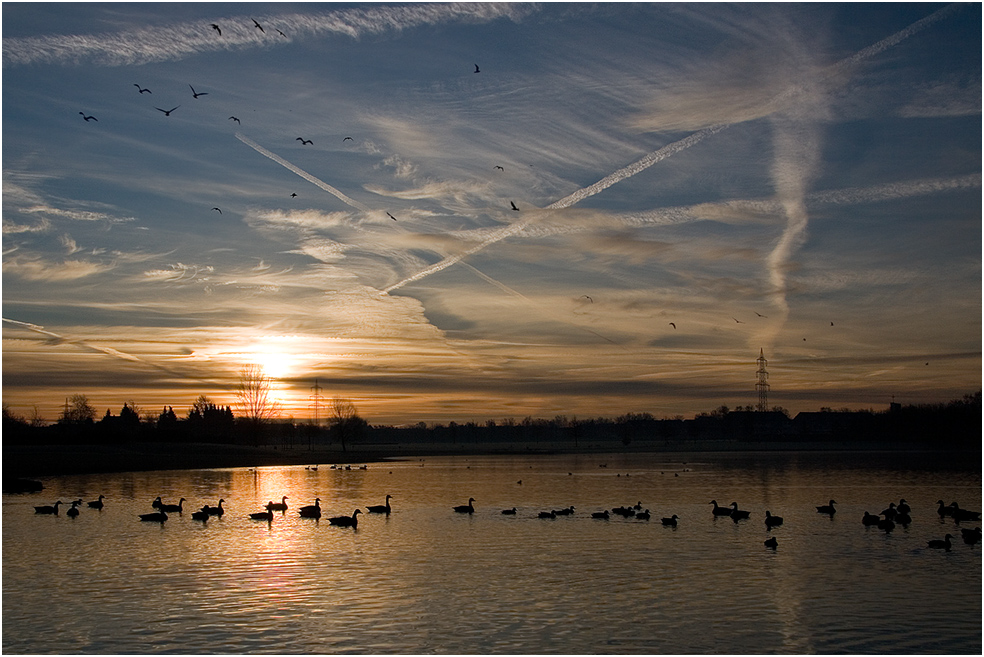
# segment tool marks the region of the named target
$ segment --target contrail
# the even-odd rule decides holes
[[[331,194],[348,205],[364,212],[371,212],[370,208],[351,198],[335,188],[264,148],[241,133],[235,133],[236,138],[253,149],[322,189]]]

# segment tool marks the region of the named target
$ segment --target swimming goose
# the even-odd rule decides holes
[[[565,516],[569,515],[573,515],[575,508],[576,507],[572,506],[566,507],[568,508],[552,511],[556,515],[561,515]]]
[[[771,515],[770,511],[766,510],[765,515],[766,515],[765,520],[766,527],[771,529],[772,528],[783,524],[783,518],[779,516],[775,516]]]
[[[713,505],[712,514],[715,516],[730,516],[733,510],[733,509],[726,507],[720,507],[716,501],[717,500],[713,500],[709,503]]]
[[[183,503],[187,499],[181,497],[178,504],[162,504],[159,508],[161,511],[183,513]]]
[[[79,502],[77,501],[73,501],[70,509],[66,512],[67,516],[74,518],[78,516],[80,512],[79,512],[78,508]]]
[[[538,518],[543,519],[556,519],[556,511],[542,511],[538,513]]]
[[[777,549],[778,543],[777,539],[775,537],[771,537],[764,542],[765,546],[774,550]]]
[[[153,522],[160,522],[162,523],[169,519],[165,511],[155,512],[156,513],[143,514],[139,515],[140,521]]]
[[[87,504],[89,508],[99,509],[100,510],[104,508],[104,504],[102,500],[104,499],[105,495],[99,495],[97,500],[88,502]]]
[[[58,506],[64,503],[60,500],[53,504],[55,505],[47,506],[35,506],[34,508],[36,514],[51,514],[58,515]]]
[[[208,510],[208,514],[221,517],[224,513],[224,510],[222,506],[224,499],[219,499],[217,507],[211,507],[207,506],[202,508]]]
[[[453,511],[460,513],[466,513],[470,514],[474,513],[474,508],[473,506],[474,498],[469,498],[467,505],[461,505],[453,507]]]
[[[975,521],[980,520],[981,513],[962,509],[958,505],[955,501],[949,505],[952,509],[951,515],[956,522],[967,521]]]
[[[941,499],[937,501],[938,507],[937,514],[942,518],[949,516],[952,516],[953,511],[952,507],[945,506],[944,501]]]
[[[516,515],[517,511],[516,507],[514,507],[510,509],[501,510],[501,514],[506,515]]]
[[[837,510],[833,506],[837,503],[831,499],[828,505],[822,505],[816,507],[817,512],[820,513],[827,514],[832,516]]]
[[[674,514],[673,516],[661,518],[661,522],[663,526],[677,527],[678,516]]]
[[[284,512],[287,510],[288,506],[285,501],[288,497],[283,495],[281,503],[275,503],[271,501],[266,505],[267,511],[280,511]]]
[[[608,510],[601,512],[594,512],[591,514],[592,518],[597,519],[601,519],[608,520],[610,516]]]
[[[159,510],[163,504],[161,496],[158,496],[152,503],[152,508],[158,509]]]
[[[950,534],[946,534],[944,539],[940,540],[936,539],[928,541],[928,547],[936,549],[943,549],[948,552],[952,549],[951,540],[954,537]]]
[[[888,533],[895,529],[895,522],[888,518],[886,518],[879,521],[877,525],[878,528]]]
[[[961,528],[961,531],[964,542],[969,545],[973,545],[981,541],[982,535],[982,531],[980,527],[975,528],[971,530],[972,529]]]
[[[747,519],[750,515],[750,511],[740,510],[739,511],[737,502],[731,502],[732,511],[730,515],[735,522],[741,519]]]
[[[263,521],[272,522],[274,513],[269,510],[264,512],[258,512],[249,514],[249,517],[254,520],[259,520]]]
[[[345,516],[333,517],[328,520],[331,525],[347,527],[357,528],[358,521],[356,516],[361,513],[361,509],[356,509],[351,516]]]
[[[911,512],[911,508],[905,499],[901,498],[899,503],[896,508],[897,512],[901,514],[908,514]]]
[[[391,514],[391,507],[388,501],[393,497],[388,494],[385,497],[385,505],[374,505],[366,507],[369,513],[383,513],[387,515]]]
[[[889,504],[889,507],[883,510],[880,515],[882,515],[889,519],[894,521],[898,513],[896,506],[894,502]]]
[[[867,526],[877,525],[882,520],[879,516],[871,514],[865,510],[862,519],[862,523]]]
[[[190,517],[194,520],[203,521],[207,521],[210,516],[209,511],[210,508],[207,504],[198,511],[192,513]]]
[[[650,509],[646,509],[641,512],[637,512],[635,516],[637,520],[644,520],[648,521],[651,517]]]
[[[905,526],[909,525],[912,521],[911,516],[907,513],[900,513],[902,512],[896,514],[895,521],[898,524]]]
[[[302,507],[298,510],[301,517],[312,518],[321,518],[320,498],[316,498],[314,504],[312,505]]]

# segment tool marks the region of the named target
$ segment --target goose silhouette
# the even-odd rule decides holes
[[[263,521],[272,522],[274,513],[269,510],[264,512],[258,512],[249,514],[249,517],[254,520],[259,520]]]
[[[837,503],[831,499],[827,505],[821,505],[816,507],[817,512],[820,513],[827,514],[832,516],[837,510],[833,506]]]
[[[382,513],[387,515],[391,513],[391,507],[388,501],[393,497],[388,494],[385,497],[385,505],[377,505],[367,506],[367,511],[370,513]]]
[[[651,516],[649,509],[639,512],[635,516],[637,520],[646,520],[646,521],[650,520]]]
[[[678,516],[674,514],[668,517],[661,518],[661,522],[663,526],[676,527],[677,525]]]
[[[952,516],[952,508],[945,505],[944,501],[941,499],[937,501],[938,507],[937,512],[940,518]]]
[[[139,93],[141,94],[146,93],[151,93],[152,95],[152,91],[147,88],[141,88],[139,84],[134,83],[133,87],[134,86],[137,87]]]
[[[193,512],[191,515],[191,519],[198,521],[207,521],[210,516],[209,512],[210,508],[207,504],[198,511]]]
[[[911,514],[911,508],[905,499],[901,498],[899,503],[896,508],[897,512],[901,514]]]
[[[98,122],[98,120],[96,117],[89,115],[91,116],[86,116],[83,112],[79,112],[79,114],[83,116],[84,120],[87,122],[91,121],[95,121]]]
[[[877,527],[882,530],[888,533],[894,530],[895,526],[894,521],[888,518],[884,518],[878,522]]]
[[[742,519],[748,519],[750,515],[750,511],[739,510],[737,502],[732,502],[731,505],[732,508],[731,517],[735,522]]]
[[[474,498],[469,498],[467,505],[461,505],[453,507],[453,510],[458,513],[465,513],[470,514],[474,513],[474,508],[473,506]]]
[[[894,521],[898,513],[896,506],[894,502],[891,502],[888,507],[882,511],[880,515],[886,516],[885,517]]]
[[[514,507],[510,509],[501,510],[501,514],[506,515],[516,515],[517,511],[516,507]]]
[[[216,24],[212,23],[214,24],[210,24],[210,27],[215,30],[218,34],[220,37],[221,35],[221,31],[220,27]]]
[[[955,500],[949,505],[952,509],[951,514],[956,522],[967,521],[975,521],[980,520],[981,513],[967,510],[961,509]]]
[[[66,513],[67,516],[72,518],[77,517],[80,513],[78,509],[79,501],[73,501],[70,508]]]
[[[511,210],[515,211],[519,211],[519,209],[512,200],[511,202],[510,200]]]
[[[271,501],[266,505],[267,511],[280,511],[285,512],[289,506],[286,503],[287,496],[282,496],[282,499],[280,503],[275,503]]]
[[[770,548],[774,550],[778,548],[778,542],[775,537],[771,537],[764,542],[765,547]]]
[[[610,517],[609,511],[606,510],[601,512],[593,512],[590,516],[594,519],[601,519],[608,520]]]
[[[971,546],[981,541],[982,535],[982,529],[978,527],[974,529],[961,528],[962,537],[965,543]]]
[[[102,500],[103,500],[105,496],[100,494],[97,500],[91,501],[86,504],[90,508],[98,509],[100,510],[104,508],[104,504]]]
[[[156,110],[163,112],[166,116],[170,116],[171,113],[180,107],[180,105],[169,110],[165,110],[160,108],[155,107]]]
[[[900,513],[902,512],[896,514],[895,521],[898,524],[905,526],[909,525],[912,521],[911,516],[907,513]]]
[[[320,498],[316,498],[314,504],[312,505],[302,507],[298,510],[301,517],[312,518],[321,518]]]
[[[574,506],[570,506],[560,510],[553,510],[554,514],[560,516],[566,516],[573,515],[575,508]]]
[[[146,522],[158,522],[162,523],[169,519],[165,511],[158,512],[139,515],[139,520]]]
[[[36,514],[49,514],[58,515],[58,506],[64,503],[60,500],[52,505],[48,506],[35,506],[34,508]]]
[[[208,95],[208,93],[206,92],[196,92],[193,87],[192,85],[189,85],[193,93],[193,97],[196,99],[201,96]]]
[[[351,516],[341,516],[329,518],[329,524],[336,526],[357,528],[358,521],[357,516],[361,513],[361,509],[355,509]]]
[[[233,120],[239,124],[241,125],[241,123],[240,119],[234,116],[230,116],[229,119],[229,120]]]
[[[163,504],[161,496],[158,496],[151,504],[152,508],[158,509],[159,510]]]
[[[302,145],[313,145],[313,141],[311,140],[306,140],[301,137],[299,137],[294,140],[302,141]]]
[[[928,541],[928,547],[935,549],[943,549],[948,552],[952,549],[951,539],[954,537],[950,534],[946,534],[943,540],[936,539]]]
[[[254,23],[255,27],[259,29],[260,31],[265,33],[265,31],[261,25],[254,19],[251,18],[252,22]]]
[[[730,516],[733,510],[732,508],[724,507],[719,506],[715,499],[709,503],[713,505],[712,514],[715,516]]]
[[[543,519],[556,519],[556,511],[542,511],[538,513],[538,518]]]
[[[181,497],[178,504],[162,504],[159,508],[161,511],[182,513],[183,509],[183,502],[187,500]]]
[[[783,524],[783,518],[779,516],[773,516],[770,511],[766,510],[765,524],[767,528],[771,529],[773,527],[779,526]]]
[[[873,515],[866,511],[865,510],[862,519],[862,523],[866,526],[872,526],[876,525],[881,522],[881,518],[877,515]]]
[[[202,508],[207,509],[209,515],[221,517],[224,513],[224,510],[222,506],[224,499],[219,499],[217,507],[211,507],[207,506]]]

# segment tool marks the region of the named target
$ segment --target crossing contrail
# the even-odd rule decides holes
[[[237,132],[235,135],[241,142],[249,146],[258,152],[334,196],[343,202],[352,207],[365,212],[371,212],[370,208],[351,198],[335,188],[296,166],[279,156],[269,151],[258,144],[241,133]]]

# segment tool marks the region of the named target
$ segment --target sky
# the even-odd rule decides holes
[[[11,412],[54,420],[70,394],[85,394],[100,414],[129,402],[154,415],[167,404],[183,415],[199,394],[235,407],[241,369],[256,364],[269,378],[284,417],[311,418],[332,398],[348,399],[373,424],[650,414],[667,418],[756,404],[757,357],[768,359],[769,405],[799,411],[944,402],[981,389],[981,21],[980,3],[633,4],[4,3],[3,10],[2,396]]]

